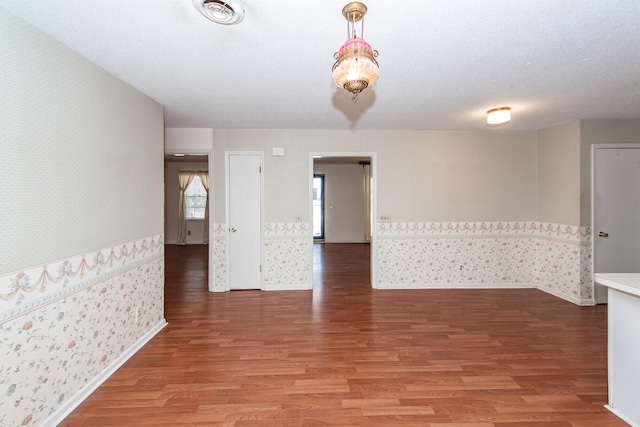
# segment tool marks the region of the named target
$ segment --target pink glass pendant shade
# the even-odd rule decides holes
[[[379,74],[378,62],[374,58],[378,55],[363,38],[351,38],[345,42],[336,55],[337,60],[333,67],[333,80],[337,87],[343,88],[354,94],[354,101],[360,92],[377,81]]]

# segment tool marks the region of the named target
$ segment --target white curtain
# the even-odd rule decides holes
[[[371,168],[370,164],[364,164],[364,183],[365,205],[365,241],[370,242],[372,234],[372,217],[371,194]]]
[[[204,219],[203,236],[203,244],[208,244],[209,240],[209,176],[207,171],[199,171],[198,175],[206,192],[206,198]]]
[[[187,231],[185,214],[186,208],[186,203],[185,192],[188,187],[196,175],[195,171],[178,171],[179,189],[178,218],[178,226],[177,245],[186,245],[186,233]]]

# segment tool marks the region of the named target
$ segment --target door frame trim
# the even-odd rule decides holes
[[[260,246],[260,285],[259,290],[264,290],[264,261],[265,257],[264,244],[264,157],[264,151],[225,151],[225,216],[226,220],[225,229],[225,245],[226,249],[225,260],[225,291],[230,291],[230,227],[229,197],[230,189],[230,170],[229,165],[231,156],[236,155],[259,156],[261,172],[260,175],[260,234],[259,238]]]
[[[313,213],[313,187],[314,165],[314,157],[369,157],[371,170],[371,203],[372,231],[370,243],[370,284],[373,289],[377,289],[377,229],[377,180],[378,176],[377,171],[377,152],[364,151],[362,152],[309,152],[308,204],[310,224],[312,223]],[[308,263],[311,267],[311,277],[313,274],[313,246],[314,242],[312,230],[310,234],[311,246]],[[311,278],[311,288],[313,288],[313,281]]]
[[[321,213],[322,217],[321,226],[321,237],[316,238],[314,234],[314,243],[318,241],[324,241],[325,237],[325,177],[325,173],[317,173],[319,174],[313,173],[313,180],[317,177],[321,177],[322,182],[321,207]],[[312,234],[313,232],[314,225],[313,220],[313,208],[312,211],[311,222]],[[313,203],[313,188],[312,190],[312,205]]]
[[[596,287],[601,285],[597,284],[594,280],[596,257],[596,239],[595,214],[595,186],[596,182],[595,163],[596,150],[605,149],[640,149],[640,143],[600,143],[591,145],[591,195],[591,240],[592,244],[591,253],[591,278],[593,289],[593,303],[598,305],[599,301],[596,294]],[[606,303],[604,300],[599,303]]]
[[[214,166],[215,168],[214,155],[214,151],[210,150],[208,153],[208,168],[210,180],[210,186],[208,194],[209,202],[209,207],[208,218],[209,222],[208,227],[209,232],[208,245],[208,271],[207,276],[208,284],[207,284],[209,292],[214,292],[218,291],[214,287],[214,253],[213,248],[215,244],[215,229],[214,202],[215,196],[214,191],[215,183]]]

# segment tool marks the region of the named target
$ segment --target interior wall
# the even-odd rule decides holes
[[[364,188],[364,168],[358,164],[314,164],[314,173],[321,173],[325,175],[325,208],[324,212],[325,222],[325,243],[361,243],[366,242],[365,235],[365,220],[366,210]]]
[[[543,222],[576,225],[580,225],[580,122],[576,120],[538,131],[538,151],[537,155],[538,181],[537,219]]]
[[[264,151],[265,222],[279,222],[296,221],[299,215],[304,222],[310,222],[309,213],[309,152],[377,152],[377,199],[378,215],[390,216],[391,221],[455,221],[534,220],[536,216],[537,184],[536,152],[537,136],[535,132],[483,131],[355,131],[287,130],[229,130],[214,130],[215,171],[211,181],[214,188],[214,222],[225,223],[224,152],[228,150]],[[286,155],[276,157],[271,155],[273,147],[283,147]]]
[[[543,147],[538,166],[538,132],[475,131],[392,131],[358,132],[288,130],[214,130],[215,176],[215,228],[220,245],[213,248],[213,290],[224,291],[224,153],[227,149],[265,152],[264,182],[265,190],[265,289],[307,289],[311,286],[310,210],[309,180],[313,172],[309,170],[311,153],[375,153],[377,196],[374,239],[377,243],[372,256],[375,266],[372,276],[372,287],[401,289],[478,287],[482,288],[535,287],[578,304],[591,304],[589,229],[575,224],[563,224],[557,221],[574,221],[577,216],[573,204],[550,207],[544,214],[554,222],[537,221],[539,199],[547,205],[571,192],[571,185],[548,189],[563,178],[564,161],[574,161],[570,177],[576,182],[575,158],[570,155],[575,146],[575,126],[542,132]],[[284,148],[285,156],[271,156],[274,147]],[[538,172],[548,174],[539,181]],[[539,197],[538,191],[551,191]],[[302,221],[295,221],[300,212]]]
[[[5,251],[0,259],[0,272],[15,270],[69,255],[73,255],[136,238],[162,233],[163,211],[147,208],[155,205],[162,206],[163,148],[163,113],[162,106],[2,8],[2,76],[0,83],[3,105],[0,114],[0,139],[2,143],[0,205],[8,208],[3,210],[0,237],[3,246],[22,249]]]
[[[178,171],[208,171],[208,162],[169,161],[165,161],[165,203],[164,207],[165,221],[164,228],[166,244],[177,244],[179,194],[179,190]],[[202,244],[204,240],[203,232],[204,228],[204,220],[187,220],[187,244]]]
[[[580,199],[581,221],[582,225],[591,225],[591,146],[594,144],[640,143],[640,119],[586,119],[580,121],[580,133],[581,137],[580,154],[580,164],[581,168],[580,181]]]
[[[0,188],[0,247],[0,341],[2,349],[0,360],[0,425],[55,425],[118,365],[165,324],[163,300],[164,263],[163,242],[163,107],[0,6],[0,94],[0,133],[2,184]]]
[[[212,148],[212,128],[165,128],[165,154],[173,155],[177,153],[188,154],[209,154]]]

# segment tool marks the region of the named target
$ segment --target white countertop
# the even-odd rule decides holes
[[[594,276],[594,281],[609,288],[621,291],[640,297],[640,273],[596,273]]]

